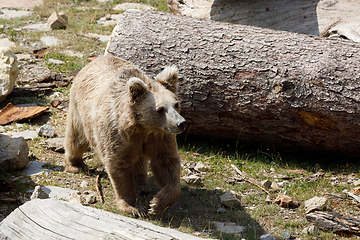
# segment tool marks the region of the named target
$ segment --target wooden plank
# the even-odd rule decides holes
[[[68,202],[50,199],[35,199],[19,207],[0,223],[0,239],[26,239],[30,240],[34,239],[84,239],[88,240],[109,239],[120,239],[143,240],[148,239],[171,240],[179,239],[196,240],[201,238],[184,233],[171,229],[157,226],[151,223],[119,215],[93,208],[79,205],[74,205]]]

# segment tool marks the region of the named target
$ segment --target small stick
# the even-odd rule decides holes
[[[0,198],[0,201],[11,202],[15,202],[18,200],[15,198]]]
[[[265,189],[259,185],[254,182],[250,181],[251,180],[246,179],[246,175],[233,164],[231,164],[231,168],[232,166],[236,172],[241,176],[243,180],[252,184],[253,184],[262,190],[269,195],[270,195],[270,192]]]
[[[101,203],[104,203],[104,200],[102,194],[100,182],[99,179],[100,181],[100,176],[101,176],[105,169],[103,169],[99,174],[96,179],[96,190],[99,197],[99,199]]]

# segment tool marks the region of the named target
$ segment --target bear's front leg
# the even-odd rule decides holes
[[[138,208],[134,207],[136,203],[136,193],[134,181],[134,173],[133,166],[119,166],[119,164],[113,164],[106,164],[106,168],[115,191],[117,206],[119,210],[125,213],[134,215],[135,216],[144,216],[147,214],[146,209],[142,207]]]
[[[158,185],[161,189],[152,200],[150,203],[149,213],[154,214],[163,214],[176,200],[180,194],[181,189],[180,180],[180,158],[178,154],[161,154],[158,158],[151,161],[151,167],[156,181]]]

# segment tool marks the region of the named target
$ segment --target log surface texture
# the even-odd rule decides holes
[[[63,201],[48,199],[44,200],[36,199],[26,203],[15,210],[5,219],[0,224],[0,239],[4,239],[13,240],[17,239],[36,240],[42,239],[63,240],[67,239],[86,240],[145,240],[149,239],[168,240],[178,240],[183,239],[196,240],[203,239],[191,235],[176,231],[177,230],[157,226],[151,223],[88,207],[73,204]]]
[[[243,142],[266,144],[288,148],[297,148],[328,151],[356,155],[360,152],[360,116],[359,112],[360,94],[360,44],[343,40],[333,40],[299,34],[247,26],[224,23],[153,11],[127,11],[114,29],[105,54],[112,54],[130,61],[137,65],[150,75],[158,74],[166,65],[177,65],[180,73],[179,95],[182,100],[182,114],[190,123],[189,133],[202,136],[234,139]]]

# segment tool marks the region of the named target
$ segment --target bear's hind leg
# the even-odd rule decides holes
[[[86,165],[83,161],[82,154],[89,148],[89,144],[83,132],[79,130],[80,126],[74,126],[71,115],[69,110],[68,122],[66,127],[65,140],[65,169],[67,172],[76,173],[82,171],[86,172],[88,169]]]

